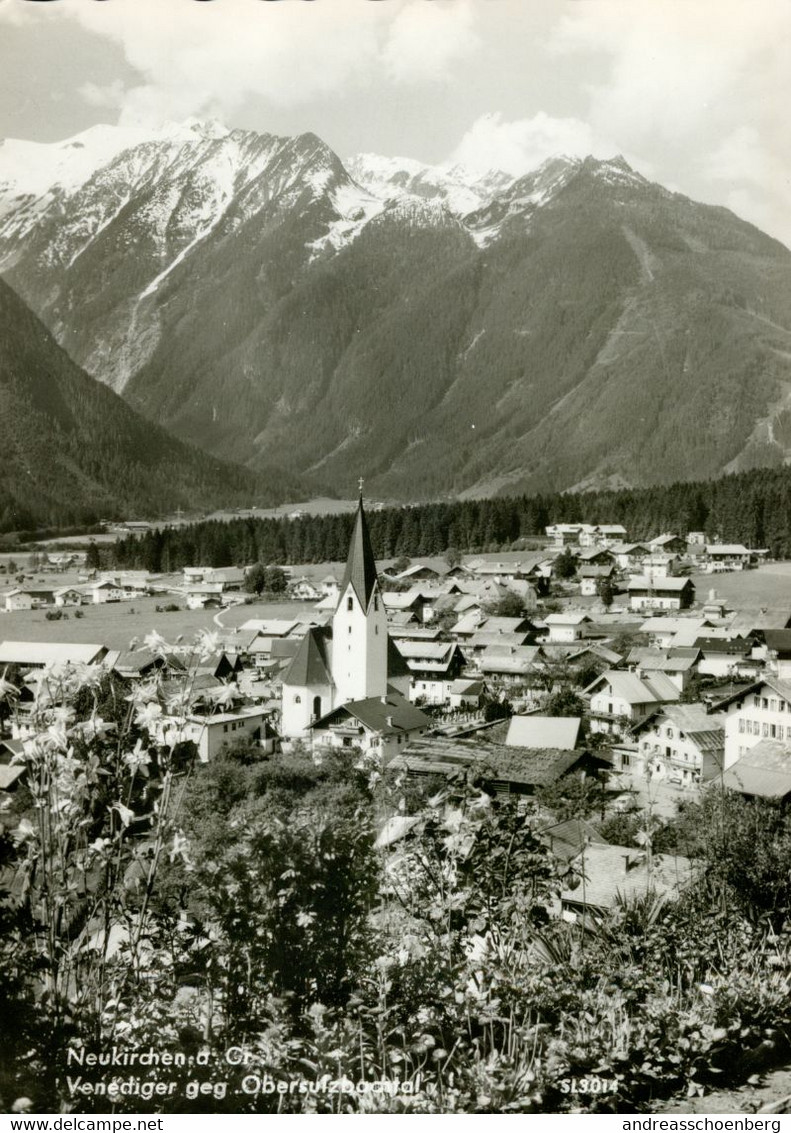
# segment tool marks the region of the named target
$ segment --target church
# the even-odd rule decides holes
[[[407,741],[424,733],[433,725],[431,718],[409,703],[410,670],[388,634],[386,615],[361,495],[349,552],[331,627],[314,627],[307,632],[282,681],[281,733],[284,739],[310,740],[314,746],[360,747],[386,757],[396,754]]]

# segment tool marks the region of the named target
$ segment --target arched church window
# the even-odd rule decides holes
[[[353,599],[350,595],[347,599],[347,610],[349,611],[353,610]]]
[[[294,698],[294,702],[297,704],[301,704],[301,697],[298,693]]]
[[[313,699],[313,715],[317,717],[321,716],[321,697],[317,695]]]
[[[379,607],[379,601],[377,596],[375,596],[374,599],[374,611],[378,613]]]

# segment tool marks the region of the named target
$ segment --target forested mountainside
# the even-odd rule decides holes
[[[133,411],[120,397],[82,372],[57,344],[51,334],[6,284],[0,281],[0,448],[3,464],[0,479],[0,532],[39,525],[62,526],[105,518],[159,515],[179,507],[196,510],[230,504],[272,501],[298,489],[287,475],[258,473],[223,462],[181,441]]]

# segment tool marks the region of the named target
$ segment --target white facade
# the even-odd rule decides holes
[[[333,621],[332,656],[331,663],[332,675],[336,690],[336,706],[350,701],[382,696],[387,693],[387,623],[385,610],[378,584],[374,585],[367,609],[363,609],[362,603],[350,581],[341,595]]]
[[[162,721],[161,730],[163,741],[169,744],[192,741],[196,745],[200,761],[205,763],[216,757],[225,744],[243,738],[248,739],[259,738],[264,720],[263,709],[249,708],[233,713],[223,713],[208,717],[192,716],[186,719],[166,718]]]
[[[785,691],[765,683],[729,706],[725,724],[725,744],[724,767],[728,768],[762,739],[774,739],[788,744],[790,764],[791,762],[791,685]]]

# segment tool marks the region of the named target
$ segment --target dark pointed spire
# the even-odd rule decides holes
[[[377,582],[377,571],[364,510],[362,496],[360,496],[356,518],[346,566],[340,589],[341,596],[345,593],[350,582],[363,609],[367,611],[374,588]]]

